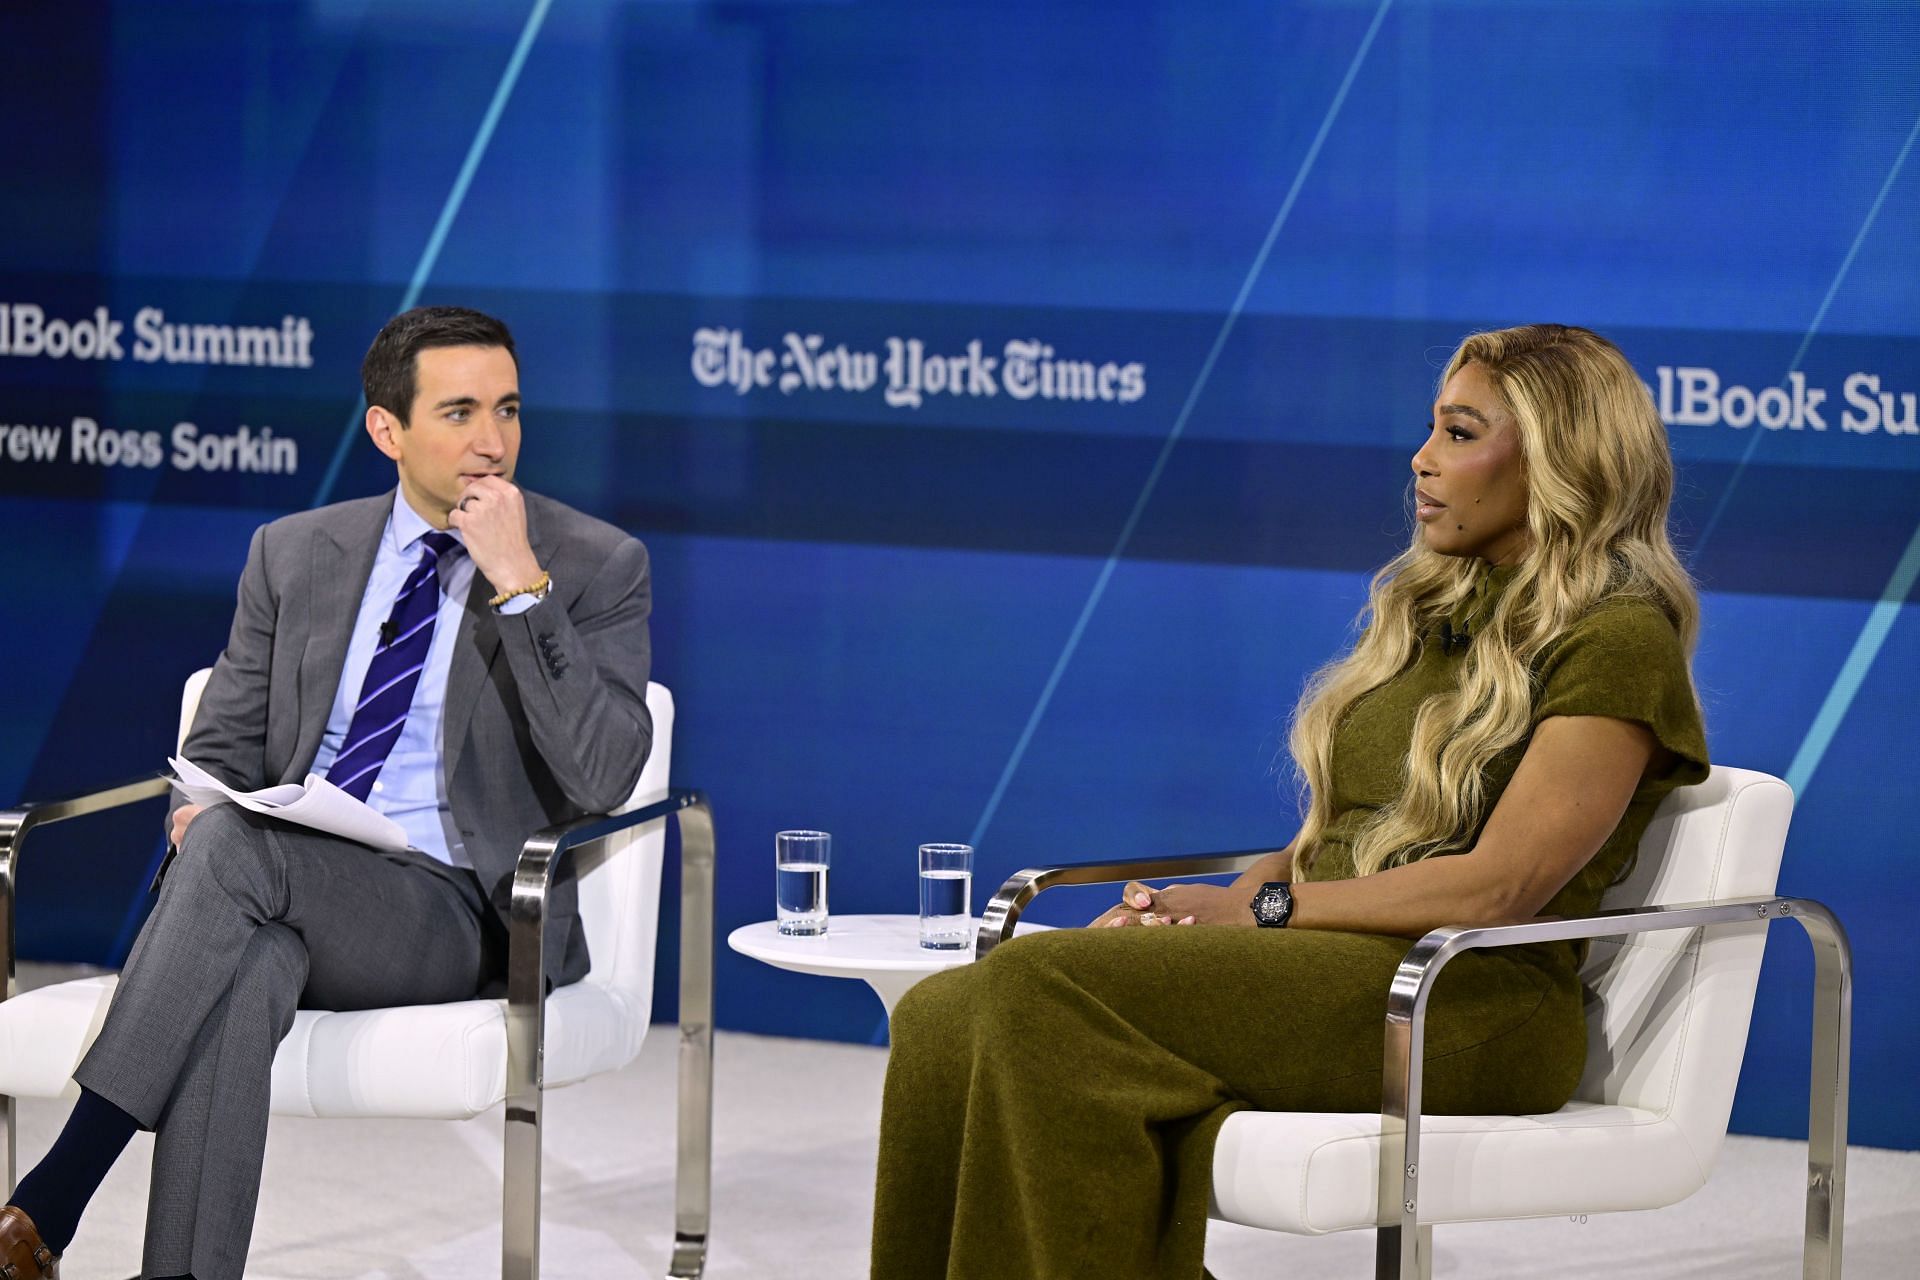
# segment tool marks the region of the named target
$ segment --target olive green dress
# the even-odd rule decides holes
[[[1235,1110],[1372,1111],[1380,1106],[1385,996],[1408,938],[1308,930],[1191,927],[1056,931],[1010,941],[980,964],[947,971],[918,984],[896,1007],[883,1107],[872,1255],[874,1280],[975,1280],[1201,1276],[1212,1153],[1219,1127]],[[1444,970],[1428,1010],[1424,1108],[1431,1113],[1541,1113],[1559,1108],[1579,1083],[1586,1045],[1576,943],[1464,953]],[[1599,606],[1538,659],[1534,723],[1551,716],[1607,716],[1646,724],[1670,754],[1668,766],[1642,781],[1617,829],[1587,866],[1544,908],[1547,914],[1587,914],[1628,866],[1653,811],[1666,792],[1706,777],[1706,747],[1684,653],[1670,623],[1647,602],[1619,599]],[[1335,736],[1331,798],[1336,812],[1309,878],[1351,877],[1350,841],[1371,812],[1395,797],[1417,707],[1457,681],[1466,654],[1429,642],[1405,670],[1355,704]],[[1512,574],[1495,569],[1451,621],[1471,627],[1487,615]],[[1512,777],[1525,743],[1498,756],[1487,769],[1489,810]]]

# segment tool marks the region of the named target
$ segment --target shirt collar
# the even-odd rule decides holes
[[[1457,633],[1469,633],[1482,627],[1491,617],[1501,598],[1518,573],[1519,565],[1481,567],[1468,595],[1455,605],[1448,618],[1449,626]]]
[[[434,529],[411,505],[396,488],[391,513],[387,528],[388,550],[394,554],[408,555],[418,551],[421,537]],[[459,530],[449,527],[445,532],[455,538],[464,548],[464,539]]]

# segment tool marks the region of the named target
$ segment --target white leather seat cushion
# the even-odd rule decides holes
[[[275,1114],[319,1117],[468,1118],[503,1100],[506,1076],[505,1003],[497,999],[475,1001],[342,1013],[303,1010],[277,1052],[272,1073],[272,1110]],[[0,1003],[0,1093],[29,1097],[74,1096],[71,1076],[102,1023],[118,978],[109,974],[39,989]],[[562,1086],[626,1064],[636,1056],[646,1029],[646,1016],[627,1008],[627,995],[584,981],[555,991],[547,1001],[545,1075],[547,1087]]]
[[[117,976],[106,975],[55,984],[0,1002],[0,1094],[42,1098],[78,1095],[70,1080],[86,1046],[90,1045],[101,1027]]]
[[[1423,1222],[1455,1222],[1655,1208],[1675,1203],[1705,1184],[1706,1173],[1677,1123],[1648,1111],[1576,1101],[1546,1116],[1429,1116],[1422,1119],[1420,1217]],[[1215,1150],[1212,1216],[1243,1224],[1304,1235],[1385,1225],[1378,1212],[1379,1122],[1378,1114],[1242,1112],[1228,1118]],[[1389,1206],[1388,1222],[1399,1213],[1398,1204]]]

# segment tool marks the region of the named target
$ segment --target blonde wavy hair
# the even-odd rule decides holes
[[[1375,813],[1353,844],[1355,873],[1364,875],[1440,852],[1460,851],[1476,835],[1489,807],[1482,771],[1497,754],[1527,738],[1534,692],[1531,664],[1552,641],[1603,600],[1628,596],[1652,602],[1672,621],[1689,656],[1697,639],[1699,608],[1694,585],[1675,553],[1666,528],[1674,475],[1666,431],[1646,388],[1617,347],[1586,328],[1532,325],[1472,335],[1452,354],[1440,385],[1470,362],[1482,367],[1517,429],[1527,493],[1528,547],[1491,617],[1477,623],[1458,689],[1428,698],[1416,715],[1399,797]],[[1417,530],[1409,547],[1374,574],[1355,647],[1311,678],[1295,713],[1288,745],[1309,797],[1294,853],[1295,878],[1304,877],[1331,819],[1331,757],[1335,731],[1357,700],[1409,666],[1426,634],[1471,597],[1492,566],[1477,557],[1449,557],[1427,549]]]

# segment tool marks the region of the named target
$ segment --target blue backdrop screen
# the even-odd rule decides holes
[[[657,676],[679,700],[676,779],[711,791],[719,811],[722,930],[771,914],[771,833],[804,824],[834,831],[836,911],[911,911],[916,843],[974,838],[986,888],[1034,861],[1283,844],[1297,812],[1280,745],[1304,676],[1348,641],[1369,573],[1407,538],[1406,472],[1443,358],[1468,330],[1543,319],[1593,325],[1620,342],[1660,402],[1680,470],[1674,528],[1705,595],[1697,675],[1716,759],[1788,776],[1800,796],[1782,886],[1835,906],[1858,947],[1854,1136],[1920,1147],[1905,909],[1920,893],[1911,817],[1920,637],[1910,593],[1920,564],[1920,12],[1906,4],[1320,0],[1314,3],[607,3],[391,0],[143,4],[79,0],[0,14],[0,45],[26,51],[0,83],[0,509],[11,608],[1,647],[0,803],[154,769],[169,749],[180,681],[219,652],[248,535],[264,519],[393,482],[357,425],[357,361],[383,319],[411,301],[469,303],[515,326],[528,405],[522,481],[632,529],[655,554]],[[84,835],[53,831],[22,877],[21,948],[29,957],[117,962],[140,921],[159,822],[148,812]],[[1751,1133],[1803,1133],[1809,963],[1799,937],[1773,941],[1734,1123]],[[722,952],[721,1025],[864,1041],[885,1034],[865,988],[779,973]]]

